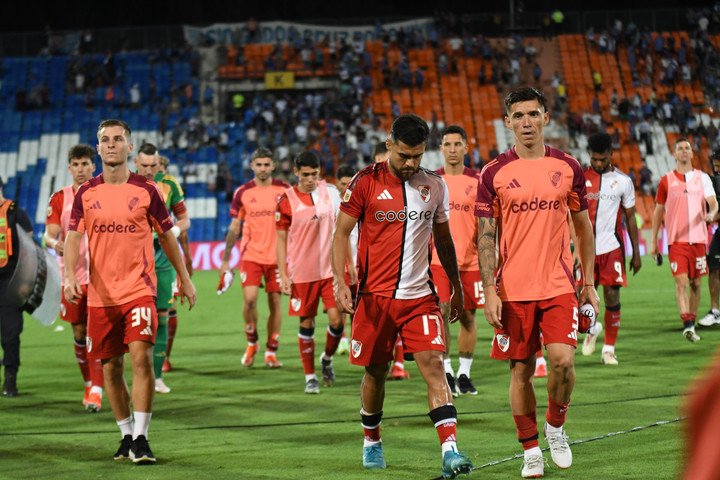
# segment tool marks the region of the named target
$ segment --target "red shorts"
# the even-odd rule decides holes
[[[669,257],[670,265],[673,276],[687,274],[688,278],[698,278],[707,275],[706,244],[701,244],[674,243],[669,246]]]
[[[415,299],[395,299],[388,297],[381,297],[370,294],[361,294],[353,316],[350,360],[352,364],[366,366],[386,363],[393,359],[393,350],[398,334],[402,340],[405,353],[413,353],[422,351],[435,350],[443,352],[446,350],[442,317],[434,295],[429,295]]]
[[[540,332],[542,332],[542,341],[545,345],[555,343],[567,344],[575,347],[577,343],[578,315],[578,302],[574,293],[567,293],[546,300],[534,301],[502,302],[502,319],[503,329],[495,329],[495,334],[492,345],[491,357],[500,360],[522,360],[532,357],[541,347]]]
[[[618,248],[604,254],[596,255],[595,259],[594,278],[595,285],[612,286],[618,286],[627,287],[627,278],[625,266],[625,260],[621,249]]]
[[[336,308],[336,304],[333,287],[333,278],[329,278],[314,282],[292,284],[291,291],[291,298],[289,304],[289,316],[312,317],[317,315],[320,297],[322,297],[324,307],[326,311],[332,308]]]
[[[240,270],[240,278],[243,287],[248,286],[252,286],[261,287],[263,278],[265,281],[265,290],[269,293],[280,293],[279,276],[277,265],[265,265],[250,261],[241,261]]]
[[[463,289],[464,299],[464,310],[475,310],[480,307],[484,306],[484,293],[479,270],[474,271],[460,271],[460,277]],[[432,280],[441,303],[449,303],[451,298],[451,287],[450,282],[443,267],[439,265],[431,265],[431,270]]]
[[[143,341],[154,345],[158,321],[154,297],[144,296],[121,305],[104,307],[88,307],[87,350],[90,357],[94,359],[105,359],[120,356],[127,352],[127,345],[135,341]]]
[[[82,293],[76,304],[67,301],[63,295],[61,295],[60,316],[61,320],[65,321],[72,324],[86,324],[88,316],[87,303],[87,293],[88,285],[81,285]]]

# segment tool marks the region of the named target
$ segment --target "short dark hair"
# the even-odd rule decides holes
[[[74,159],[88,158],[92,160],[95,156],[96,152],[94,148],[89,145],[85,144],[79,144],[70,148],[68,155],[68,165]]]
[[[251,155],[251,159],[250,160],[251,162],[258,158],[269,158],[274,161],[272,149],[271,151],[269,148],[262,147],[258,147]]]
[[[545,112],[547,112],[547,100],[542,91],[532,87],[522,87],[512,91],[506,96],[504,101],[506,112],[510,111],[512,105],[520,102],[536,100],[542,107]]]
[[[373,160],[376,156],[386,154],[388,151],[387,146],[385,141],[381,141],[376,144],[373,153]]]
[[[411,148],[427,142],[430,132],[428,125],[422,118],[414,114],[404,114],[396,118],[391,127],[390,138],[393,143],[402,142]]]
[[[711,153],[710,158],[711,161],[720,161],[720,149],[718,149]]]
[[[459,134],[467,144],[467,134],[465,130],[461,127],[457,125],[449,125],[442,130],[441,135],[441,140],[445,135],[452,134]]]
[[[680,137],[676,139],[674,143],[674,147],[677,147],[678,144],[682,142],[686,142],[690,144],[692,148],[692,143],[688,138],[684,137]]]
[[[345,177],[352,177],[355,175],[356,171],[354,168],[348,165],[342,165],[337,169],[335,177],[338,179]]]
[[[612,139],[610,135],[604,132],[600,132],[592,135],[588,138],[588,150],[592,152],[599,153],[603,153],[608,151],[612,149]]]
[[[148,143],[146,142],[141,145],[138,150],[138,154],[143,153],[141,154],[152,156],[158,154],[158,149],[154,144]]]
[[[130,141],[132,133],[130,128],[128,124],[122,120],[116,119],[107,119],[100,122],[98,126],[97,133],[98,141],[100,138],[100,131],[107,127],[116,126],[121,126],[125,130],[128,141]]]
[[[299,169],[303,167],[318,168],[320,167],[320,162],[318,158],[314,153],[309,151],[305,151],[296,156],[294,163],[295,168]]]

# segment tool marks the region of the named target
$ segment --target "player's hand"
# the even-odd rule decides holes
[[[579,253],[580,252],[576,249],[572,252],[574,268],[577,269],[581,264],[581,259]]]
[[[578,300],[578,305],[584,305],[588,303],[591,304],[595,312],[596,318],[599,314],[599,296],[594,286],[592,285],[584,285],[581,290]]]
[[[348,274],[350,282],[349,281],[350,285],[357,285],[358,281],[357,269],[356,269],[354,265],[348,265]]]
[[[73,304],[77,304],[82,295],[82,288],[80,284],[76,278],[70,279],[66,278],[64,284],[64,293],[65,299],[69,302]]]
[[[337,306],[341,312],[352,314],[354,313],[352,295],[350,289],[347,285],[342,285],[336,284],[334,287],[334,293]]]
[[[178,288],[180,292],[180,300],[181,304],[185,304],[185,299],[187,299],[189,307],[189,310],[192,310],[196,302],[196,290],[192,282],[189,277],[183,282],[178,281]]]
[[[485,303],[484,310],[487,322],[494,328],[499,329],[503,328],[501,321],[502,302],[493,286],[489,288],[485,288]]]
[[[464,294],[461,285],[454,285],[453,288],[453,292],[451,296],[449,315],[448,322],[450,323],[454,323],[458,321],[463,313],[464,309]]]
[[[58,240],[55,245],[54,249],[59,256],[63,256],[64,252],[64,243],[62,240]]]
[[[642,264],[641,259],[639,253],[633,252],[632,258],[630,262],[629,268],[633,272],[633,276],[637,274],[641,268]]]
[[[708,224],[710,224],[714,222],[715,220],[715,215],[713,215],[707,214],[705,217],[705,222]]]
[[[286,295],[291,295],[291,286],[292,282],[286,277],[281,275],[280,281],[280,285],[281,293],[282,293]]]

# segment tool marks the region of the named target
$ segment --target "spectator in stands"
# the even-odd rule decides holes
[[[642,162],[642,166],[639,172],[639,181],[641,190],[647,195],[653,195],[654,197],[655,192],[653,180],[653,174],[649,167],[644,159]]]
[[[595,70],[592,75],[592,79],[594,88],[595,89],[595,93],[598,94],[602,91],[602,81],[603,81],[601,73],[599,71]]]

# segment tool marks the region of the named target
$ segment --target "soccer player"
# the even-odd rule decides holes
[[[409,372],[405,369],[404,361],[404,353],[401,336],[398,336],[394,348],[394,354],[393,363],[389,373],[389,379],[394,380],[404,380],[410,378]],[[387,161],[388,157],[388,149],[385,141],[377,143],[374,149],[373,158],[375,163],[381,163]]]
[[[88,358],[102,360],[107,396],[122,437],[115,459],[132,458],[136,464],[153,464],[155,459],[147,439],[154,392],[152,352],[157,326],[157,316],[154,299],[157,294],[152,229],[158,231],[158,239],[179,276],[181,293],[192,309],[196,299],[195,289],[184,266],[175,235],[171,231],[173,224],[158,188],[153,182],[129,171],[128,158],[133,149],[130,127],[123,120],[109,119],[99,123],[97,149],[102,161],[102,173],[82,185],[76,193],[65,243],[64,293],[67,300],[75,304],[82,295],[82,287],[76,275],[82,230],[87,233],[90,264],[90,281],[88,285]],[[132,392],[128,391],[124,376],[124,354],[129,351],[132,370]],[[134,412],[129,411],[131,398]]]
[[[173,267],[161,246],[159,240],[153,242],[155,254],[155,270],[157,278],[157,291],[156,306],[158,318],[158,324],[155,343],[153,350],[153,366],[155,378],[155,391],[162,394],[170,393],[171,389],[164,382],[162,369],[166,356],[168,334],[169,310],[174,303],[173,286],[176,280],[176,273]],[[177,221],[170,231],[177,237],[190,228],[190,221],[184,201],[184,194],[177,180],[171,175],[161,172],[161,167],[159,151],[155,145],[145,142],[139,149],[135,162],[138,174],[144,176],[149,180],[153,180],[161,193],[167,209],[173,213]]]
[[[540,330],[547,353],[549,368],[547,381],[548,401],[544,431],[554,463],[561,468],[570,468],[572,455],[564,429],[565,420],[575,382],[574,357],[577,342],[578,304],[590,303],[597,313],[599,300],[594,285],[586,281],[576,298],[568,218],[569,209],[578,240],[577,247],[586,278],[592,278],[594,262],[594,243],[592,226],[588,217],[584,174],[577,160],[560,151],[545,145],[543,131],[549,120],[545,95],[533,88],[524,87],[511,91],[505,98],[505,124],[514,133],[515,145],[482,168],[475,213],[479,218],[478,255],[485,295],[485,319],[495,329],[491,357],[510,361],[510,402],[519,440],[524,450],[524,462],[521,473],[524,478],[543,477],[544,461],[538,442],[535,394],[532,381],[535,369],[536,353],[540,346]],[[496,257],[496,244],[499,251],[499,261]]]
[[[267,338],[265,356],[265,365],[270,368],[280,368],[282,364],[277,357],[281,324],[281,297],[276,252],[277,234],[275,224],[275,213],[279,199],[289,185],[283,181],[271,178],[275,165],[272,150],[261,147],[252,153],[250,166],[254,174],[254,178],[238,188],[234,193],[230,211],[231,220],[226,237],[226,246],[220,271],[221,278],[230,270],[229,263],[232,250],[240,235],[241,241],[240,252],[241,256],[240,275],[243,291],[243,316],[245,324],[245,333],[248,344],[241,360],[242,366],[249,367],[253,365],[258,346],[257,320],[258,316],[257,300],[260,286],[265,283],[269,312],[267,323]]]
[[[333,276],[330,256],[332,233],[340,202],[340,196],[336,187],[319,180],[320,166],[319,159],[311,152],[304,152],[295,157],[294,172],[298,179],[298,184],[285,190],[278,203],[276,215],[277,241],[277,259],[282,293],[290,295],[289,315],[300,317],[298,343],[306,381],[305,394],[319,394],[319,386],[315,371],[314,348],[314,335],[315,322],[320,296],[327,312],[328,320],[325,351],[321,356],[322,377],[325,386],[333,386],[335,379],[332,358],[338,347],[344,328],[333,294]]]
[[[453,287],[449,321],[456,322],[463,310],[463,292],[452,238],[448,224],[449,212],[448,187],[440,176],[420,167],[429,134],[427,123],[417,115],[400,115],[394,122],[386,144],[390,154],[387,161],[366,167],[355,176],[345,193],[333,240],[333,266],[337,302],[344,311],[353,313],[350,363],[366,367],[361,386],[361,421],[364,429],[363,466],[372,469],[386,467],[380,433],[386,381],[396,336],[400,336],[406,352],[413,355],[418,368],[427,385],[429,416],[435,427],[441,443],[442,473],[444,479],[471,472],[472,462],[457,450],[456,435],[457,414],[444,372],[445,330],[429,273],[430,238],[433,234],[438,255]],[[350,232],[361,221],[358,249],[358,297],[353,308],[351,292],[343,276]]]
[[[612,138],[606,133],[596,133],[588,138],[588,149],[590,156],[590,166],[584,170],[589,216],[595,233],[595,258],[594,285],[603,285],[605,337],[604,343],[601,353],[601,362],[606,365],[617,365],[618,361],[615,352],[615,345],[621,320],[620,287],[627,287],[627,277],[625,265],[621,209],[624,216],[633,251],[629,269],[635,274],[641,269],[641,262],[638,244],[638,230],[635,215],[635,195],[632,179],[611,165],[612,149]],[[591,329],[585,337],[582,348],[582,354],[586,356],[593,354],[598,335],[602,329],[602,324],[597,321],[595,329]]]
[[[162,372],[167,372],[172,371],[172,365],[170,362],[170,357],[174,340],[177,330],[177,314],[176,303],[172,302],[171,306],[168,312],[168,323],[167,346],[165,359],[162,366]],[[187,229],[179,234],[178,241],[184,256],[186,268],[190,277],[192,277],[193,273],[192,258],[190,252]],[[159,172],[163,174],[168,173],[168,169],[170,161],[166,156],[159,155]],[[178,298],[177,281],[173,283],[173,296]]]
[[[350,238],[350,254],[345,274],[345,278],[346,282],[350,287],[354,298],[356,294],[357,284],[357,273],[356,269],[357,261],[357,244],[359,232],[359,226],[356,226],[351,233]],[[343,165],[338,168],[336,172],[337,185],[340,193],[341,198],[344,195],[348,185],[356,173],[355,169],[347,165]],[[344,330],[337,351],[340,354],[345,354],[349,352],[349,341]],[[346,326],[345,313],[341,312],[342,322]]]
[[[658,235],[663,219],[666,227],[670,266],[675,282],[677,304],[683,326],[683,335],[689,342],[698,342],[700,338],[695,331],[695,321],[701,293],[701,277],[707,274],[706,246],[707,242],[707,224],[712,223],[718,212],[718,204],[710,177],[705,173],[692,167],[693,150],[690,142],[683,137],[675,141],[674,150],[676,169],[661,177],[655,199],[656,205],[653,213],[651,255],[656,256],[658,252]],[[691,291],[688,296],[688,285]]]
[[[80,246],[80,254],[77,265],[76,277],[82,285],[82,294],[76,304],[68,302],[61,294],[61,319],[71,324],[73,334],[75,356],[84,381],[83,405],[88,411],[95,412],[101,410],[103,387],[103,371],[101,362],[97,359],[91,362],[88,360],[86,339],[87,335],[87,285],[89,281],[89,260],[87,250],[87,236],[83,235]],[[71,147],[68,154],[68,169],[74,182],[56,192],[50,197],[44,235],[45,246],[56,251],[62,276],[63,268],[63,253],[70,220],[71,210],[75,194],[81,185],[90,179],[95,169],[94,158],[97,152],[89,145],[82,144]]]
[[[720,228],[717,228],[708,247],[707,260],[707,264],[709,272],[708,279],[710,297],[711,309],[703,318],[698,321],[699,325],[707,327],[720,323]],[[713,171],[711,178],[716,197],[720,199],[720,150],[716,150],[711,157],[711,164]]]
[[[451,285],[438,256],[434,248],[431,266],[432,279],[440,300],[440,310],[445,321],[446,344],[447,348],[444,360],[444,366],[447,380],[454,397],[460,394],[477,395],[477,391],[470,378],[470,373],[477,337],[477,329],[475,321],[475,310],[484,304],[481,279],[477,261],[477,222],[474,215],[474,207],[477,191],[479,172],[464,166],[464,158],[467,152],[467,134],[461,126],[451,125],[443,130],[441,136],[441,151],[445,162],[444,166],[436,172],[443,177],[448,186],[450,214],[449,226],[455,246],[465,302],[463,313],[460,317],[460,330],[458,339],[459,357],[459,368],[457,374],[457,383],[450,356],[451,336],[448,323],[451,294]]]

